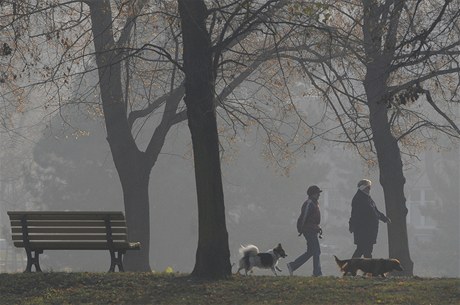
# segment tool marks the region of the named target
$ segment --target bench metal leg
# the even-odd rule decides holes
[[[34,251],[26,250],[27,256],[27,263],[26,270],[23,272],[32,272],[32,266],[36,266],[35,267],[36,272],[42,272],[42,271],[39,264],[39,254],[43,253],[43,250],[38,250]],[[32,252],[34,252],[34,256],[33,254]]]
[[[124,272],[124,270],[122,262],[122,258],[125,251],[118,251],[110,250],[111,262],[110,269],[109,267],[109,272],[115,272],[115,267],[118,266],[119,273],[120,272]]]

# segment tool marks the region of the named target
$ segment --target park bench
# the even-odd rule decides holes
[[[37,272],[41,272],[39,261],[39,256],[45,250],[106,250],[110,251],[111,262],[109,272],[114,272],[117,265],[119,272],[124,272],[122,261],[123,255],[128,250],[140,250],[140,242],[128,242],[127,237],[127,227],[124,214],[120,212],[76,211],[8,211],[11,224],[13,242],[16,247],[25,248],[27,256],[27,264],[25,272],[31,272],[34,265]]]

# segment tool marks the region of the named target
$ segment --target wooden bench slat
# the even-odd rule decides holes
[[[109,250],[108,246],[106,242],[76,242],[62,241],[60,242],[30,242],[30,246],[33,251],[38,250]],[[140,249],[140,243],[120,242],[114,242],[113,246],[115,250],[135,250]],[[14,242],[15,247],[24,247],[24,242]]]
[[[105,223],[103,220],[81,221],[69,221],[71,220],[61,221],[56,220],[52,221],[32,220],[27,220],[27,227],[49,227],[53,226],[58,227],[105,227]],[[114,221],[111,220],[110,223],[112,228],[117,227],[126,227],[126,221],[122,221],[118,220]],[[11,220],[11,227],[22,227],[22,224],[20,220]]]
[[[105,227],[51,227],[45,226],[47,227],[28,227],[27,230],[28,233],[47,233],[51,234],[56,233],[72,233],[76,234],[89,233],[106,233],[107,231]],[[112,234],[128,233],[126,227],[111,227]],[[22,227],[12,227],[12,234],[22,234]]]
[[[109,250],[111,261],[109,272],[114,272],[117,265],[119,270],[124,272],[122,258],[126,250],[140,250],[140,242],[127,242],[127,227],[125,218],[123,212],[77,211],[7,211],[11,221],[12,238],[15,246],[25,248],[27,255],[27,261],[26,272],[31,272],[34,265],[37,272],[41,271],[39,263],[39,255],[46,250]]]
[[[106,234],[92,234],[80,235],[52,234],[54,235],[49,234],[35,235],[33,234],[28,236],[29,241],[48,240],[61,240],[78,241],[99,240],[103,240],[107,242],[107,238]],[[127,235],[125,234],[113,234],[112,237],[113,240],[126,241]],[[13,241],[19,240],[23,240],[22,234],[15,235],[15,233],[12,237]]]
[[[124,220],[125,218],[122,212],[99,212],[95,211],[93,212],[85,211],[79,212],[45,211],[36,211],[14,212],[9,211],[8,214],[11,220],[21,220],[25,216],[31,220],[103,220],[108,217],[115,220]]]

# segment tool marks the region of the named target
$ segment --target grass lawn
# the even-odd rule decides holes
[[[396,305],[409,304],[419,305],[426,304],[439,305],[460,304],[460,279],[444,278],[381,278],[345,277],[328,277],[312,278],[314,277],[235,276],[228,280],[214,281],[206,281],[194,279],[186,275],[172,274],[137,273],[69,273],[51,272],[49,273],[32,273],[0,274],[0,304],[44,304],[166,304],[170,305],[181,304],[236,304],[332,304],[336,305],[345,304],[392,304]]]

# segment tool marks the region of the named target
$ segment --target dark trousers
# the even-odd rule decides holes
[[[355,251],[352,256],[354,258],[359,258],[362,256],[364,256],[366,258],[372,258],[373,244],[371,243],[358,243]]]
[[[313,276],[321,276],[322,274],[320,262],[320,255],[321,251],[317,233],[305,233],[304,236],[306,240],[307,244],[307,251],[301,255],[294,261],[290,263],[290,265],[293,271],[297,269],[301,266],[313,256]]]

